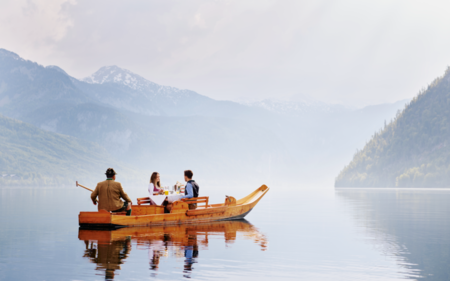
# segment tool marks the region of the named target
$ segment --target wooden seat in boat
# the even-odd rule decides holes
[[[197,204],[197,207],[199,207],[198,204],[205,204],[204,206],[200,206],[206,208],[210,205],[208,205],[209,197],[207,196],[203,197],[199,197],[193,198],[187,199],[189,198],[182,199],[180,200],[189,204]]]
[[[150,197],[145,197],[141,198],[137,198],[137,201],[138,205],[149,204],[151,203],[151,201]]]

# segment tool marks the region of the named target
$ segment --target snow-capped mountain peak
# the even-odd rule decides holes
[[[105,92],[92,91],[90,94],[94,97],[115,107],[149,115],[176,114],[179,109],[177,107],[189,103],[201,102],[207,98],[189,90],[180,89],[173,87],[159,85],[144,78],[126,69],[121,68],[117,66],[104,66],[90,76],[80,80],[90,84],[116,84],[112,87],[108,87]],[[109,99],[103,99],[106,92]],[[113,87],[117,85],[120,87]]]
[[[117,66],[113,65],[114,66],[105,66],[101,68],[89,77],[82,79],[82,81],[92,84],[96,84],[111,83],[121,84],[129,87],[134,90],[142,90],[149,87],[158,85],[126,69],[121,68]]]

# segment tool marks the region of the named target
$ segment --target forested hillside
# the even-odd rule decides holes
[[[380,131],[375,133],[371,139],[362,150],[357,151],[349,165],[344,168],[335,180],[335,187],[450,187],[450,148],[449,144],[450,130],[450,67],[444,75],[434,81],[408,104],[403,111],[398,113],[395,119]]]
[[[45,131],[28,124],[9,118],[0,115],[0,185],[54,184],[74,182],[78,179],[102,178],[105,168],[115,164],[116,170],[120,170],[124,171],[108,154],[105,149],[96,144],[71,137]]]

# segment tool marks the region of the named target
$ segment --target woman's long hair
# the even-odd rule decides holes
[[[159,172],[153,172],[150,179],[150,183],[152,183],[159,188],[160,188],[160,181],[156,182],[155,183],[158,173]]]

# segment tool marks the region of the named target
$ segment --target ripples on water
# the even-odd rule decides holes
[[[22,189],[0,188],[0,209],[3,215],[0,231],[0,280],[116,280],[181,279],[208,280],[212,279],[261,280],[287,279],[322,280],[450,280],[449,264],[450,260],[450,191],[445,190],[381,189],[330,189],[306,190],[273,188],[243,221],[218,222],[209,224],[143,228],[125,228],[113,231],[79,230],[77,216],[80,210],[91,211],[96,209],[89,201],[89,193],[82,190],[70,188],[62,189]],[[251,192],[247,187],[225,192],[240,198]],[[128,189],[131,198],[143,197],[146,190]],[[211,202],[221,202],[224,194],[211,192]]]

